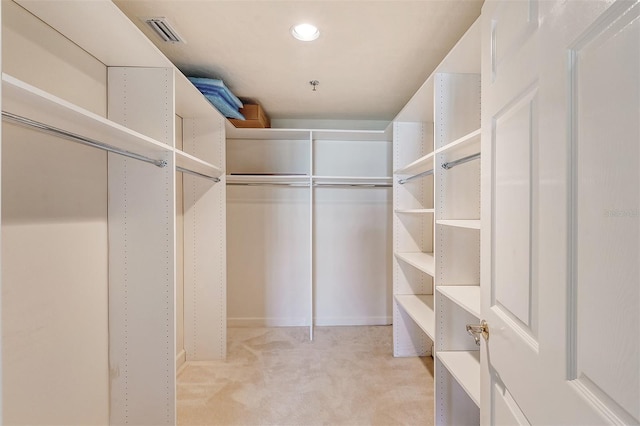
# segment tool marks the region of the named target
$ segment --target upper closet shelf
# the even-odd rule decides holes
[[[444,351],[442,352],[437,352],[437,357],[467,393],[474,403],[479,406],[480,402],[480,355],[479,351]]]
[[[343,185],[372,186],[390,186],[392,181],[392,177],[379,177],[357,176],[320,176],[314,175],[313,180],[314,184],[318,184],[318,186],[339,184]]]
[[[227,139],[233,139],[256,140],[298,140],[339,141],[390,141],[391,138],[389,130],[352,130],[308,129],[262,128],[237,128],[230,124],[226,126]]]
[[[401,168],[395,171],[394,173],[403,175],[416,174],[428,171],[433,169],[434,165],[434,153],[432,152],[428,154]]]
[[[138,67],[169,68],[174,70],[175,78],[175,100],[176,114],[184,118],[211,118],[223,119],[219,113],[173,64],[129,19],[111,0],[100,0],[65,2],[64,7],[60,7],[59,3],[35,0],[17,0],[16,2],[96,58],[108,67]],[[109,33],[109,38],[103,35]]]
[[[477,129],[440,148],[436,149],[436,154],[446,154],[447,157],[464,154],[475,152],[480,152],[481,133],[481,129]]]
[[[434,300],[433,295],[396,295],[395,297],[397,302],[404,310],[433,342],[435,339],[435,321]]]
[[[209,178],[219,178],[223,173],[221,169],[213,165],[199,159],[187,153],[176,149],[176,167],[182,171],[184,171]]]
[[[435,263],[434,258],[432,253],[416,252],[396,252],[395,256],[399,259],[418,269],[427,274],[433,277],[435,274]]]
[[[481,221],[478,219],[474,219],[472,220],[437,220],[436,223],[440,225],[455,227],[480,230],[481,226]]]
[[[462,285],[458,286],[452,285],[447,285],[445,286],[441,285],[437,286],[437,290],[442,294],[465,310],[479,319],[480,318],[481,300],[480,285]]]
[[[335,130],[311,129],[313,140],[338,141],[391,141],[391,136],[389,130]]]
[[[226,180],[227,184],[244,185],[286,185],[305,186],[309,186],[310,182],[310,177],[307,175],[290,175],[268,174],[233,174],[227,175]]]
[[[3,73],[2,78],[2,111],[40,123],[48,127],[58,129],[88,139],[102,143],[123,151],[163,161],[166,153],[173,152],[173,148],[84,109]]]
[[[226,128],[226,139],[259,140],[272,140],[276,141],[281,140],[303,140],[310,141],[311,135],[308,130],[292,129],[260,128],[237,128],[227,121]]]
[[[431,214],[435,212],[435,210],[433,209],[394,209],[395,213],[402,214]]]
[[[448,73],[475,74],[480,73],[480,56],[478,53],[480,50],[480,26],[476,20],[476,24],[472,25],[451,50],[450,52],[432,73],[405,106],[392,121],[403,122],[433,122],[434,118],[433,100],[434,98],[434,81],[436,73]]]

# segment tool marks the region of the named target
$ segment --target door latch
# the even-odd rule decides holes
[[[470,335],[474,338],[475,342],[479,347],[480,344],[480,336],[482,336],[487,342],[489,338],[489,330],[488,323],[483,319],[479,325],[466,324],[466,329],[469,335]]]

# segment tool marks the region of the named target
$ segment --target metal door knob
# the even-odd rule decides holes
[[[483,319],[479,325],[466,324],[466,328],[467,332],[474,338],[475,342],[479,347],[480,344],[480,335],[487,341],[489,337],[489,330],[488,323]]]

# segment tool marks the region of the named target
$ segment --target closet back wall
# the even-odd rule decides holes
[[[3,265],[2,272],[3,424],[107,424],[109,419],[108,320],[107,158],[106,152],[82,146],[4,122],[2,128],[2,241]],[[106,115],[106,67],[101,63],[11,1],[2,1],[2,56],[3,71],[101,115]]]
[[[369,325],[391,323],[391,189],[383,186],[372,187],[373,183],[389,183],[391,171],[391,144],[386,133],[312,131],[308,130],[292,131],[272,129],[264,132],[238,132],[238,137],[227,138],[227,165],[229,174],[236,175],[227,191],[228,267],[228,326]]]

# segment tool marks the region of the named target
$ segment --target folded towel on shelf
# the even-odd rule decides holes
[[[222,81],[218,79],[203,78],[187,77],[194,85],[225,117],[243,120],[246,118],[237,110],[243,107],[242,102],[226,87]]]
[[[225,117],[234,119],[245,120],[245,118],[237,109],[232,106],[221,96],[217,94],[204,94],[205,98]]]

